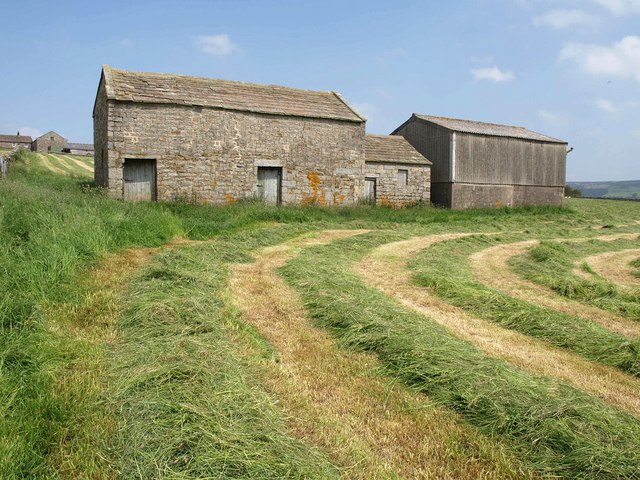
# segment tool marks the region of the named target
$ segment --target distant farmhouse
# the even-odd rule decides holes
[[[113,197],[129,200],[158,200],[189,199],[210,203],[231,203],[243,198],[260,198],[271,204],[353,205],[362,200],[378,203],[401,204],[429,200],[430,163],[405,141],[397,137],[365,135],[365,120],[335,92],[325,92],[181,75],[136,72],[114,69],[104,65],[94,106],[95,178],[97,185],[107,188]]]
[[[534,132],[521,127],[501,125],[465,120],[413,114],[408,120],[394,131],[393,135],[401,135],[423,155],[433,162],[431,181],[431,199],[433,203],[451,208],[539,205],[562,205],[564,196],[567,142]]]
[[[31,150],[37,152],[62,152],[68,145],[67,139],[54,131],[50,131],[33,140],[31,147]]]
[[[31,147],[32,138],[29,136],[22,136],[18,131],[17,135],[0,135],[0,147],[14,149],[19,148],[23,148],[30,149]]]

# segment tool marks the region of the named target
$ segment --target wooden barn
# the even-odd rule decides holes
[[[403,136],[413,147],[432,162],[431,181],[431,203],[459,210],[465,208],[534,205],[546,205],[559,206],[563,204],[566,167],[567,142],[520,127],[425,115],[414,114],[391,134]]]

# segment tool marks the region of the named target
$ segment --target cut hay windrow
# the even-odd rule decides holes
[[[429,395],[432,399],[460,413],[472,424],[484,432],[502,440],[517,450],[532,466],[543,474],[577,478],[638,478],[640,461],[640,420],[561,382],[527,373],[509,366],[505,362],[487,357],[468,343],[452,335],[441,325],[399,305],[381,292],[367,287],[344,267],[362,257],[370,249],[389,240],[389,235],[371,234],[356,240],[342,240],[328,246],[309,248],[280,270],[287,279],[300,293],[314,321],[330,330],[348,346],[377,354],[390,373]]]
[[[619,239],[611,241],[595,239],[587,242],[571,243],[556,241],[543,241],[536,247],[530,250],[527,255],[512,259],[510,264],[516,271],[527,279],[545,286],[566,297],[590,304],[640,322],[640,289],[633,290],[621,289],[607,280],[592,275],[588,278],[583,278],[574,274],[574,269],[581,259],[604,252],[611,252],[638,248],[640,234],[634,239]],[[579,268],[588,268],[588,265],[579,265]]]
[[[640,376],[640,339],[628,337],[608,330],[595,322],[538,306],[534,303],[522,301],[486,287],[475,279],[469,267],[468,258],[471,254],[495,244],[496,240],[479,236],[459,239],[437,244],[417,255],[409,264],[417,284],[431,288],[436,294],[449,303],[466,310],[481,318],[490,320],[502,326],[545,341],[551,345],[568,349],[587,359],[618,368],[635,376]]]
[[[527,254],[530,250],[539,244],[539,240],[528,240],[514,243],[503,243],[478,251],[469,257],[470,267],[475,277],[486,286],[499,291],[509,296],[547,308],[594,321],[609,330],[629,337],[640,337],[640,322],[632,320],[603,309],[561,296],[549,288],[524,278],[513,271],[510,263]]]

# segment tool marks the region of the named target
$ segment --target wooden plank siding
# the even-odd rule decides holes
[[[431,175],[431,183],[450,182],[450,146],[451,132],[444,128],[436,125],[420,121],[413,120],[406,123],[394,132],[394,134],[403,136],[419,152],[432,162]]]
[[[496,137],[456,132],[456,143],[455,182],[479,184],[557,186],[564,186],[565,182],[566,145],[560,144],[548,143],[505,137]]]

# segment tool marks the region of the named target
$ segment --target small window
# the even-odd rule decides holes
[[[52,135],[50,138],[51,141],[54,141],[54,137]]]
[[[398,183],[400,186],[404,186],[408,185],[408,170],[404,169],[400,169],[399,171],[398,169],[398,176],[397,174]]]

